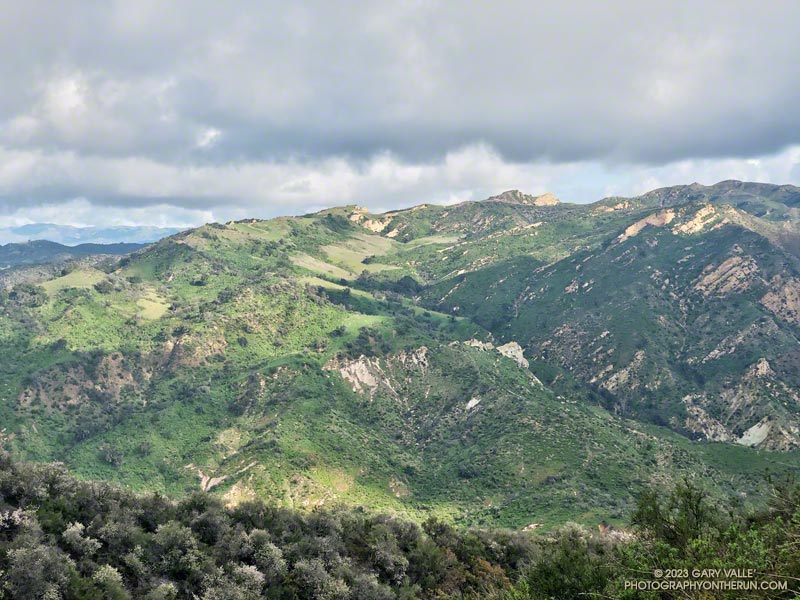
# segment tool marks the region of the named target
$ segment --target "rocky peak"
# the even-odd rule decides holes
[[[559,199],[550,192],[537,196],[526,194],[518,190],[508,190],[498,195],[488,198],[487,201],[494,202],[500,202],[514,204],[520,204],[538,206],[553,206],[560,203]]]

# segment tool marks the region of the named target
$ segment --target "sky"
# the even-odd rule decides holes
[[[737,179],[800,185],[800,3],[784,0],[695,2],[640,0],[503,2],[453,1],[242,2],[149,0],[58,2],[0,0],[0,228],[41,221],[78,226],[131,225],[189,226],[211,221],[305,213],[334,205],[359,204],[376,212],[428,202],[441,204],[481,199],[511,188],[535,194],[551,191],[567,202],[591,202],[610,195],[635,195],[664,185]]]

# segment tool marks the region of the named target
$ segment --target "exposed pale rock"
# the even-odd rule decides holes
[[[482,342],[476,339],[471,339],[463,342],[468,346],[482,350],[489,350],[494,349],[494,345],[490,342]]]
[[[398,395],[392,384],[392,379],[395,375],[394,368],[398,366],[407,371],[421,370],[424,374],[429,365],[427,347],[422,346],[411,351],[404,351],[392,356],[387,356],[384,361],[376,357],[370,358],[363,355],[354,360],[347,360],[333,359],[327,362],[323,368],[329,371],[337,371],[343,379],[350,383],[354,392],[368,393],[371,399],[382,385],[394,395]]]
[[[523,350],[517,342],[513,341],[497,347],[497,351],[502,355],[515,360],[520,367],[528,369],[529,365],[528,360],[524,357]]]
[[[706,205],[695,213],[694,217],[690,220],[684,223],[677,224],[673,229],[673,233],[681,233],[690,235],[702,231],[716,215],[717,213],[714,207],[710,205]]]
[[[709,415],[705,409],[693,402],[697,397],[689,395],[683,398],[682,400],[687,410],[688,415],[685,421],[686,428],[691,431],[702,434],[707,439],[713,441],[729,441],[731,436],[723,424]]]
[[[545,193],[545,194],[535,197],[533,204],[536,206],[554,206],[560,203],[559,199],[553,194],[549,192]]]
[[[359,225],[373,232],[378,233],[383,232],[393,220],[393,215],[385,216],[382,218],[373,218],[366,213],[357,211],[350,215],[349,219]]]
[[[766,417],[750,428],[735,442],[742,445],[754,447],[759,445],[766,441],[770,434],[771,433],[772,425],[768,417]]]
[[[762,357],[758,361],[752,368],[754,374],[759,377],[765,377],[774,376],[775,374],[769,363],[766,359]]]
[[[645,352],[639,349],[635,354],[632,361],[625,367],[613,373],[602,386],[612,392],[622,386],[628,385],[631,389],[638,389],[639,383],[633,375],[637,373],[643,364],[645,356]]]
[[[187,464],[186,468],[195,470],[200,479],[200,487],[202,491],[209,491],[222,483],[228,479],[227,474],[219,477],[213,477],[204,473],[201,469],[196,467],[192,464]]]
[[[517,190],[510,190],[489,198],[486,201],[529,205],[542,207],[547,206],[554,206],[560,203],[559,199],[550,192],[537,196],[526,194]]]
[[[613,205],[607,205],[601,206],[597,208],[593,211],[595,214],[612,212],[620,210],[625,210],[630,209],[632,205],[626,200],[617,203]]]
[[[381,371],[378,359],[372,359],[362,356],[359,359],[342,364],[338,369],[341,376],[351,384],[354,392],[368,391],[372,393],[376,390],[379,384],[379,380],[374,374],[375,370]]]
[[[404,351],[398,354],[397,358],[404,367],[420,367],[423,371],[429,366],[428,359],[428,349],[426,346],[422,346],[410,352]]]
[[[647,216],[626,228],[624,232],[617,237],[617,243],[621,243],[628,239],[637,235],[648,225],[658,227],[662,227],[672,222],[675,217],[675,212],[671,209],[661,210],[653,214]]]
[[[771,312],[785,321],[795,324],[800,324],[800,280],[794,279],[785,280],[779,275],[773,278],[770,282],[771,291],[767,292],[762,298],[760,302],[764,306]]]
[[[695,285],[695,289],[702,292],[705,296],[714,295],[722,296],[737,292],[742,292],[750,288],[759,271],[758,267],[752,257],[735,255],[730,257],[718,266],[708,265]]]

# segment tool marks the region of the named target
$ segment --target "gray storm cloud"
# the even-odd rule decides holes
[[[137,1],[99,3],[3,2],[0,24],[0,152],[0,200],[7,213],[23,206],[86,197],[92,202],[135,206],[158,203],[206,210],[218,203],[238,202],[244,212],[266,203],[276,210],[351,199],[391,203],[405,192],[429,197],[480,194],[517,176],[511,186],[556,184],[577,173],[575,165],[605,165],[604,169],[651,170],[688,161],[731,160],[776,155],[800,143],[800,4],[787,2],[399,2],[242,3]],[[503,164],[505,176],[456,176],[452,162],[483,153],[482,166]],[[596,179],[593,200],[624,177],[617,172]],[[578,174],[580,194],[590,189],[593,167]],[[793,163],[767,176],[793,176]]]

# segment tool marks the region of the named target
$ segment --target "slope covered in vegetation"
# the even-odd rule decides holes
[[[686,475],[698,475],[715,497],[739,495],[747,506],[763,503],[768,487],[764,474],[796,470],[798,413],[796,267],[794,208],[755,210],[790,197],[770,189],[735,206],[721,204],[728,195],[706,188],[701,199],[679,191],[577,206],[516,193],[450,207],[425,206],[376,216],[352,205],[301,217],[212,224],[167,238],[118,262],[79,264],[52,277],[34,270],[9,282],[0,296],[0,412],[2,445],[27,460],[62,461],[78,475],[176,495],[199,490],[213,492],[231,506],[258,497],[305,509],[340,503],[397,511],[421,521],[431,514],[465,525],[552,526],[565,520],[626,522],[639,491],[649,485],[670,486]]]
[[[652,593],[631,588],[629,581],[648,581],[656,570],[753,569],[755,575],[740,579],[772,587],[715,591],[706,598],[795,598],[800,567],[796,546],[800,538],[800,488],[777,487],[769,510],[754,514],[730,514],[715,506],[699,489],[687,482],[680,483],[670,495],[651,492],[641,496],[634,514],[635,532],[604,530],[594,532],[572,522],[545,535],[495,530],[458,530],[432,518],[421,524],[361,510],[338,509],[298,512],[253,501],[228,509],[215,497],[199,491],[176,503],[154,494],[137,496],[109,485],[75,481],[61,467],[15,463],[0,454],[0,597],[18,599],[187,598],[248,600],[258,598],[326,600],[454,599],[537,600],[590,596],[624,598],[686,598],[682,590]]]

